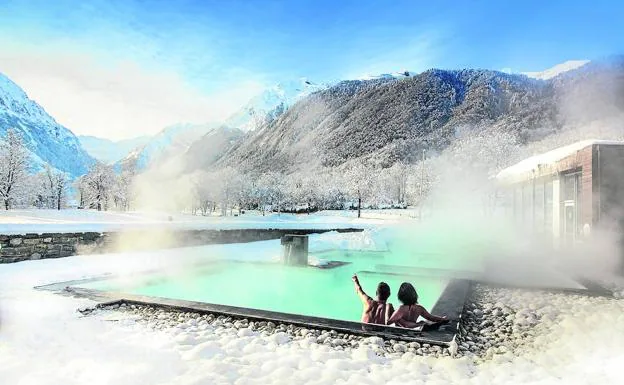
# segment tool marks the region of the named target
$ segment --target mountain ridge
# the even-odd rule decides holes
[[[0,137],[4,137],[9,129],[14,129],[21,135],[31,161],[29,167],[33,171],[40,171],[47,164],[74,177],[84,174],[95,161],[82,147],[78,139],[74,133],[60,124],[37,103],[28,97],[25,91],[5,75],[0,72]]]
[[[211,164],[202,164],[203,168],[220,168],[236,165],[244,170],[257,172],[272,171],[292,172],[321,167],[339,167],[348,162],[359,160],[383,167],[388,167],[397,162],[415,162],[423,149],[436,152],[445,149],[464,127],[477,130],[489,129],[512,134],[522,143],[540,140],[566,127],[609,118],[624,111],[624,61],[592,62],[564,71],[549,79],[535,79],[522,74],[512,74],[491,70],[451,70],[431,69],[410,77],[380,77],[369,80],[357,80],[345,81],[302,98],[262,130],[249,132],[226,150],[221,158]]]
[[[178,154],[185,153],[192,144],[212,129],[220,125],[217,123],[207,123],[203,124],[185,123],[180,123],[165,127],[157,134],[152,137],[143,145],[134,148],[123,158],[115,163],[115,167],[119,169],[127,164],[135,164],[138,170],[144,170],[166,160],[167,157],[174,156]]]

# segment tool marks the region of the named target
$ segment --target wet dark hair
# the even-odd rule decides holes
[[[418,301],[418,295],[413,285],[407,282],[403,282],[398,291],[397,298],[405,305],[415,305]]]
[[[388,284],[384,282],[380,282],[377,287],[377,289],[376,293],[379,299],[383,301],[387,300],[390,296],[391,293],[390,288]]]

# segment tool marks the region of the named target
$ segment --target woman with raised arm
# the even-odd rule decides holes
[[[376,295],[377,299],[373,299],[364,292],[361,286],[357,275],[353,275],[352,279],[354,283],[356,292],[363,304],[363,311],[361,321],[363,323],[385,325],[394,312],[393,304],[387,303],[387,300],[391,294],[389,285],[384,282],[380,282],[377,287]]]

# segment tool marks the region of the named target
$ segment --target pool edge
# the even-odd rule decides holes
[[[215,304],[150,296],[145,296],[84,288],[73,286],[86,281],[98,280],[98,278],[61,282],[39,286],[36,289],[88,298],[97,302],[100,308],[122,303],[157,307],[168,310],[206,314],[213,314],[262,321],[269,321],[326,330],[334,330],[355,335],[422,343],[448,347],[457,333],[461,315],[470,287],[470,281],[451,279],[434,307],[434,311],[443,311],[449,316],[450,322],[433,331],[419,331],[391,326],[369,324],[318,317]],[[451,295],[456,295],[459,289],[465,289],[460,300],[447,297]],[[439,302],[445,305],[441,310],[438,306]],[[448,290],[449,286],[453,286],[454,290]]]

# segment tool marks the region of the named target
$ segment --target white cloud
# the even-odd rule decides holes
[[[132,62],[103,63],[90,56],[47,50],[33,47],[33,49],[3,49],[0,53],[0,70],[25,90],[29,97],[44,107],[57,121],[78,134],[93,135],[113,139],[120,139],[155,133],[168,125],[183,122],[200,123],[224,119],[264,88],[262,82],[252,79],[240,81],[223,90],[214,91],[210,94],[202,93],[175,73],[170,71],[145,70]]]

